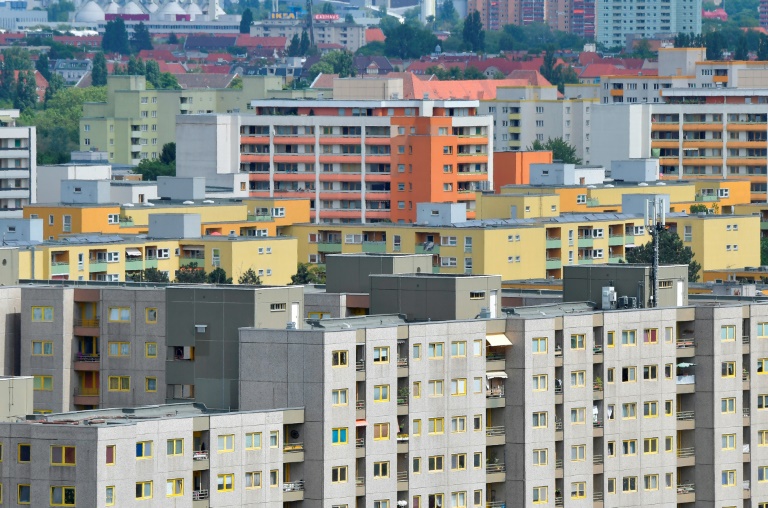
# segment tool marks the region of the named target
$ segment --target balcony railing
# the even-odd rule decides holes
[[[743,417],[745,418],[749,418],[750,416],[750,408],[748,407],[744,407],[743,410]]]
[[[742,343],[745,344],[749,344],[750,342],[750,337],[749,335],[746,335],[742,336]]]
[[[595,344],[593,348],[593,353],[596,354],[602,354],[603,352],[603,348],[602,344]]]
[[[505,435],[505,427],[503,426],[496,426],[492,427],[487,427],[486,430],[486,436],[500,436]]]
[[[99,362],[100,358],[100,354],[88,354],[80,353],[78,352],[76,356],[76,361],[81,362]]]
[[[283,449],[284,453],[299,452],[304,451],[304,446],[302,442],[293,442],[289,443],[284,443]]]
[[[357,360],[356,363],[356,371],[360,372],[364,372],[365,370],[365,361],[363,360]]]
[[[555,468],[558,469],[563,469],[563,459],[556,459],[555,464]]]
[[[593,464],[596,465],[600,465],[604,463],[604,458],[602,454],[597,454],[593,456]]]
[[[603,428],[604,426],[604,424],[602,420],[594,420],[593,423],[593,427],[596,428]]]
[[[365,486],[365,478],[363,477],[357,477],[356,480],[356,487],[361,487]]]
[[[558,430],[563,430],[563,421],[561,420],[556,420],[555,423],[555,429]]]
[[[193,500],[197,501],[198,500],[205,500],[209,498],[209,491],[206,489],[200,489],[202,490],[197,490],[193,491]]]
[[[600,492],[594,492],[593,495],[593,501],[600,502],[602,502],[604,499],[604,494],[601,490]]]
[[[74,389],[74,396],[100,396],[100,387],[79,387]]]
[[[692,338],[678,338],[676,342],[676,347],[679,349],[684,349],[691,348],[695,347],[695,342],[694,338],[690,337]]]
[[[408,472],[406,471],[398,471],[396,477],[398,482],[407,482],[408,480]]]
[[[365,408],[365,401],[361,400],[357,400],[359,401],[356,401],[356,409],[359,410],[364,410]]]
[[[506,503],[502,501],[492,501],[486,503],[486,508],[506,508]]]
[[[287,492],[304,491],[304,480],[299,480],[297,481],[284,483],[282,488],[283,492]]]
[[[407,442],[409,439],[409,434],[405,433],[398,433],[396,436],[397,443],[398,442]]]
[[[486,354],[486,361],[491,361],[504,360],[506,356],[502,353],[491,352]]]
[[[363,437],[359,437],[361,438],[356,438],[356,448],[364,448],[365,446],[365,438]]]
[[[408,365],[408,359],[406,358],[398,357],[397,362],[397,366],[400,367],[407,367]]]
[[[695,412],[693,411],[680,411],[682,412],[677,412],[677,420],[686,421],[690,421],[695,419]]]
[[[678,375],[676,378],[676,384],[680,385],[695,384],[695,375]]]
[[[557,395],[559,395],[563,394],[563,388],[562,386],[558,386],[556,385],[554,389],[554,393]]]
[[[486,473],[488,474],[497,473],[501,473],[506,472],[506,468],[505,464],[501,463],[499,464],[487,464],[486,467]]]
[[[81,319],[79,320],[75,320],[75,326],[88,327],[99,327],[100,323],[100,319]]]
[[[695,492],[695,484],[693,483],[687,483],[685,484],[678,484],[677,487],[677,493],[680,494],[690,494]]]
[[[196,450],[198,451],[193,451],[193,461],[197,461],[208,460],[209,458],[209,452],[206,450]]]
[[[685,458],[694,457],[695,455],[695,448],[693,447],[688,447],[684,448],[679,448],[677,451],[677,456],[680,458]]]
[[[555,506],[564,506],[564,501],[562,496],[556,496],[555,499]]]

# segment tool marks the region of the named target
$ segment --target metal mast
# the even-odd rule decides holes
[[[665,216],[664,203],[663,199],[654,198],[656,199],[646,201],[645,220],[646,227],[653,238],[653,259],[652,268],[653,290],[651,298],[651,307],[658,307],[659,280],[658,271],[659,270],[660,232],[665,229]]]

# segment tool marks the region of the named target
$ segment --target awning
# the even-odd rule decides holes
[[[133,248],[126,248],[125,252],[126,256],[131,257],[141,257],[142,254],[140,250]]]
[[[491,334],[486,336],[486,340],[490,346],[511,346],[512,344],[510,340],[503,334]]]
[[[197,251],[204,250],[204,246],[200,245],[183,245],[181,248],[186,251]]]
[[[498,378],[507,379],[508,377],[505,371],[490,371],[486,373],[487,378],[490,379]]]
[[[368,423],[367,420],[356,420],[356,426],[358,427],[363,426],[367,426]]]

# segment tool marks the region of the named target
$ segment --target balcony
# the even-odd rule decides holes
[[[356,401],[356,419],[365,419],[366,414],[365,413],[365,401],[363,400],[360,400]]]
[[[561,267],[561,259],[560,257],[556,257],[548,256],[546,259],[546,270],[562,268]]]
[[[63,261],[59,262],[51,262],[51,274],[56,275],[69,274],[69,261]]]
[[[506,478],[506,468],[505,464],[501,463],[497,463],[493,464],[486,464],[486,483],[496,483],[505,482]]]
[[[545,246],[547,249],[552,248],[559,248],[561,245],[561,238],[559,237],[548,237],[550,236],[546,237],[546,244]]]
[[[386,253],[386,241],[363,241],[362,244],[362,252],[367,253]]]
[[[337,241],[332,241],[318,242],[317,246],[318,250],[318,253],[341,253],[342,251],[341,240]]]
[[[677,354],[677,358],[686,358],[695,356],[695,341],[693,337],[688,337],[686,338],[678,338],[676,342]]]
[[[425,243],[415,245],[415,254],[440,254],[440,246],[435,244],[432,242],[423,242]]]
[[[365,496],[365,478],[363,477],[357,477],[356,480],[356,496]]]
[[[89,261],[89,273],[102,272],[107,272],[107,265],[106,261],[97,260]]]
[[[608,245],[611,246],[623,246],[624,244],[624,235],[620,234],[610,234],[609,237]]]
[[[400,433],[396,435],[397,447],[397,453],[408,453],[409,449],[409,434]]]
[[[677,504],[686,503],[691,503],[695,502],[695,485],[692,483],[688,483],[684,484],[677,484]]]
[[[498,389],[487,390],[486,399],[486,408],[490,409],[495,408],[502,408],[506,406],[505,401],[505,397],[504,393],[503,388],[499,391]]]
[[[398,397],[396,403],[397,401],[397,415],[403,416],[408,414],[408,408],[409,400],[407,395],[403,397]]]
[[[397,362],[397,370],[398,368],[397,375],[399,377],[408,377],[408,357],[398,357]]]
[[[603,454],[597,454],[593,456],[593,474],[603,474],[604,459]]]
[[[497,353],[489,352],[486,356],[486,371],[505,371],[506,369],[505,355],[501,353]]]
[[[486,508],[506,508],[506,503],[503,501],[493,501],[491,502],[487,502],[486,504]]]
[[[289,463],[304,462],[304,447],[302,442],[292,442],[290,443],[284,443],[283,448],[284,457],[283,460],[284,463]]]
[[[677,375],[676,379],[677,389],[677,394],[691,393],[695,393],[695,374],[687,374],[685,375]]]
[[[299,480],[297,481],[284,483],[282,488],[283,492],[283,502],[303,501],[304,497],[304,480]]]
[[[495,426],[493,427],[486,427],[486,446],[494,446],[501,445],[505,444],[505,426]]]
[[[209,493],[208,489],[202,489],[200,490],[195,490],[194,489],[192,499],[193,497],[193,501],[206,500],[209,498]]]
[[[364,458],[365,456],[365,437],[357,437],[356,440],[355,444],[356,450],[356,458]]]
[[[397,491],[408,491],[408,471],[398,471],[396,476],[397,482]]]
[[[677,413],[676,417],[677,419],[677,430],[690,430],[694,429],[695,425],[695,411],[682,411]]]
[[[135,258],[126,259],[125,264],[125,271],[138,271],[144,269],[144,264],[142,258]]]
[[[688,447],[686,448],[679,448],[677,451],[677,467],[695,466],[695,447]]]
[[[96,371],[100,370],[100,354],[89,354],[77,353],[76,356],[73,367],[75,371]]]
[[[750,424],[750,408],[748,407],[744,407],[743,410],[743,426],[749,426]]]
[[[194,450],[193,453],[193,471],[207,470],[210,468],[209,463],[209,452],[206,450]]]
[[[98,406],[100,401],[100,390],[98,387],[90,388],[84,387],[80,387],[75,389],[74,394],[74,398],[73,403],[76,405],[87,405]]]

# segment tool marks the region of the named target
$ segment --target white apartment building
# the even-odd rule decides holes
[[[16,120],[19,116],[19,110],[1,110],[0,115],[0,218],[22,217],[22,207],[27,204],[35,202],[36,192],[36,128],[16,126]]]
[[[584,97],[578,96],[566,99],[559,99],[557,88],[553,87],[499,87],[495,101],[480,101],[479,114],[494,116],[494,151],[512,151],[525,150],[537,140],[543,142],[550,138],[562,137],[565,141],[576,147],[577,154],[586,165],[590,163],[591,110],[598,100],[588,96]]]
[[[701,33],[701,16],[702,4],[701,0],[632,0],[628,1],[612,0],[602,0],[597,2],[596,9],[596,42],[607,47],[624,46],[628,35],[638,35],[643,38],[651,39],[660,36],[681,33]]]
[[[358,24],[350,24],[342,21],[330,22],[322,22],[314,21],[313,26],[315,44],[339,44],[353,53],[366,44],[365,35],[366,25]],[[295,19],[272,19],[254,22],[251,26],[250,35],[256,37],[285,37],[289,42],[294,35],[301,37],[302,32],[307,29],[306,21]]]

